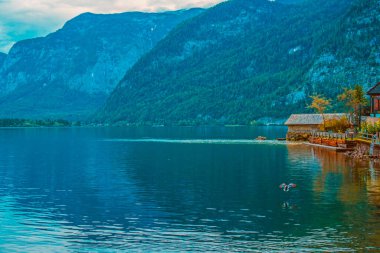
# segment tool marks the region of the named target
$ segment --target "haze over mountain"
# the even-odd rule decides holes
[[[207,8],[220,2],[222,0],[154,0],[130,1],[111,0],[107,1],[101,0],[82,1],[74,0],[32,0],[28,1],[20,0],[0,0],[0,52],[8,53],[10,48],[15,42],[27,39],[44,36],[55,31],[63,26],[65,22],[83,13],[92,12],[90,13],[109,14],[135,11],[146,12],[159,12],[195,8]]]
[[[321,0],[308,1],[298,4],[285,4],[275,1],[257,0],[253,1],[235,0],[220,4],[182,25],[173,31],[148,54],[141,59],[127,74],[111,95],[106,104],[97,115],[98,120],[108,122],[167,124],[168,123],[193,124],[203,123],[246,124],[261,117],[285,117],[294,112],[305,112],[308,96],[316,92],[335,97],[342,87],[358,83],[367,87],[380,80],[379,19],[380,2],[367,0],[356,1],[338,0],[327,1]]]
[[[134,12],[118,14],[99,15],[90,13],[83,14],[67,22],[62,29],[47,36],[18,42],[13,46],[8,55],[0,54],[0,117],[52,118],[82,118],[91,113],[101,105],[109,94],[131,66],[144,54],[152,48],[175,26],[185,20],[201,13],[203,9],[192,9],[169,12],[157,13],[146,13]]]

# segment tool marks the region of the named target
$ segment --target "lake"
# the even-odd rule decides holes
[[[38,128],[0,129],[0,252],[67,252],[162,251],[167,252],[190,251],[317,252],[380,252],[380,169],[377,163],[349,161],[344,155],[299,144],[273,141],[253,141],[259,135],[274,139],[285,136],[287,128],[281,127],[131,127],[127,128]],[[298,184],[296,188],[286,193],[278,188],[282,182]]]

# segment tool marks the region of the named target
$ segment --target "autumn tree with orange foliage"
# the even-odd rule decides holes
[[[330,100],[319,94],[315,95],[310,96],[310,97],[312,100],[311,104],[307,107],[314,110],[318,113],[322,115],[323,123],[323,127],[325,130],[325,119],[324,115],[325,111],[329,108],[331,104],[331,100]]]

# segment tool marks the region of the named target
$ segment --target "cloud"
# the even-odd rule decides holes
[[[0,52],[7,52],[15,42],[16,41],[13,41],[11,37],[7,34],[7,30],[6,30],[5,26],[1,25],[1,22],[0,25]]]
[[[183,8],[200,7],[209,7],[223,0],[128,0],[64,0],[0,0],[0,52],[7,52],[15,42],[24,39],[43,36],[58,29],[68,20],[84,12],[103,13],[116,13],[130,11],[142,11],[151,12],[169,10],[175,10]]]

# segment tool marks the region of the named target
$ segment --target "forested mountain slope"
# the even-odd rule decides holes
[[[317,0],[294,4],[285,4],[276,1],[256,0],[249,1],[233,0],[221,4],[184,23],[173,31],[129,71],[111,95],[106,104],[96,116],[96,120],[109,123],[196,124],[211,123],[234,124],[245,124],[262,117],[286,117],[292,112],[302,112],[306,110],[306,101],[309,95],[315,92],[323,92],[330,96],[335,96],[342,86],[357,83],[369,85],[379,78],[379,1],[362,0],[358,1],[337,0],[329,1]]]
[[[323,36],[325,43],[321,43],[321,47],[315,57],[312,65],[304,77],[304,83],[308,85],[309,90],[314,91],[332,96],[341,91],[341,87],[349,85],[359,84],[363,85],[366,90],[380,81],[380,1],[365,0],[355,1],[353,6],[349,11],[340,21],[335,24],[334,29]]]

